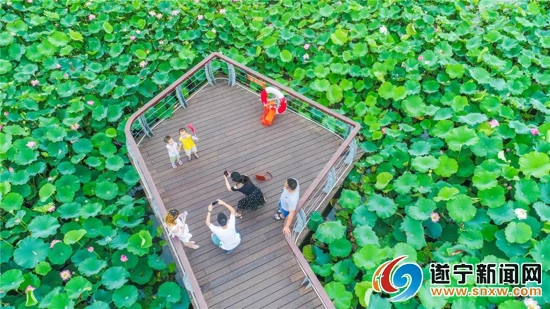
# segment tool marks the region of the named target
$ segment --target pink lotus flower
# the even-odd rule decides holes
[[[73,130],[78,130],[80,126],[78,123],[76,124],[74,124],[69,127]]]
[[[495,119],[494,119],[489,122],[489,123],[491,127],[491,128],[495,128],[495,127],[499,126],[499,122]]]
[[[2,130],[3,126],[4,125],[0,125],[0,132]]]
[[[443,154],[444,153],[443,150],[440,150],[440,154]]]
[[[220,9],[219,12],[221,14],[226,14],[226,10],[224,9]]]
[[[194,0],[195,3],[199,3],[201,1],[199,0]]]
[[[271,23],[267,26],[272,27],[275,25],[272,23]]]
[[[389,33],[388,32],[387,28],[385,26],[381,26],[379,29],[380,33],[385,34]]]
[[[30,285],[28,285],[25,290],[25,293],[27,293],[27,292],[35,290],[36,288]]]
[[[9,6],[11,6],[12,2],[8,1],[6,4]]]
[[[13,173],[14,171],[15,170],[11,167],[8,168],[9,172]]]
[[[32,141],[28,141],[30,142],[27,142],[26,146],[29,148],[32,148],[36,146],[36,142]]]
[[[124,262],[128,261],[128,259],[126,255],[121,255],[120,259],[123,263]]]
[[[162,15],[163,14],[160,13],[156,14],[156,18],[159,19],[163,18],[162,17]]]
[[[527,308],[528,309],[541,309],[541,307],[537,304],[539,303],[531,298],[528,298],[524,300],[524,303]]]
[[[432,222],[437,223],[440,219],[440,215],[438,213],[434,212],[432,212],[430,216],[432,221]]]
[[[90,245],[87,249],[89,253],[90,251],[90,253],[94,251],[94,248],[91,246]]]
[[[92,100],[88,100],[87,103],[89,105],[93,105],[94,103],[94,101]]]
[[[6,110],[4,113],[4,117],[5,115],[7,117],[9,114],[8,110],[7,112]]]
[[[418,61],[423,61],[424,59],[424,58],[421,54],[418,58]]]
[[[179,11],[175,10],[171,12],[172,17],[173,16],[177,16],[179,13]]]
[[[437,32],[438,32],[438,28],[436,27],[434,27],[434,31]]]
[[[216,29],[212,29],[213,34],[214,33],[217,33]]]
[[[61,68],[61,65],[60,64],[56,64],[56,68],[59,69]]]
[[[55,244],[61,242],[61,240],[53,240],[50,244],[50,248],[54,248]]]
[[[150,16],[154,16],[157,14],[153,11],[150,11],[149,14]]]
[[[386,128],[384,127],[382,127],[381,130],[382,133],[385,134],[386,134]]]
[[[135,36],[130,36],[130,40],[134,41],[136,38]]]
[[[160,45],[163,45],[164,43],[163,39],[162,41],[161,39],[159,42]]]
[[[56,207],[54,206],[52,206],[46,211],[50,212],[50,213],[55,211],[56,209]]]
[[[508,186],[507,189],[509,191],[513,190],[512,189],[512,186]]]
[[[306,50],[308,50],[310,48],[310,44],[306,44],[302,47]]]
[[[140,30],[136,30],[136,33],[139,34],[142,32]]]
[[[32,86],[37,86],[40,82],[37,80],[32,80],[31,83]]]
[[[539,132],[538,128],[532,128],[530,131],[530,132],[533,136],[537,136],[539,133]]]
[[[61,272],[60,271],[60,275],[63,280],[64,281],[65,281],[69,280],[72,276],[71,272],[69,271],[71,270],[65,270]]]
[[[96,19],[96,16],[94,14],[90,14],[88,17],[88,18],[90,21]]]
[[[33,3],[33,0],[27,0],[28,3]]]
[[[203,20],[204,16],[202,15],[198,15],[198,20]]]
[[[309,55],[308,54],[304,54],[303,57],[304,60],[308,60],[309,59]]]
[[[140,65],[141,69],[142,68],[146,67],[147,63],[146,61],[141,61],[139,65]]]

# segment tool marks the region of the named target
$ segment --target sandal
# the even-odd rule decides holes
[[[174,164],[172,165],[173,169],[176,169],[178,166]]]
[[[237,212],[235,214],[236,219],[237,218],[242,218],[242,214]]]
[[[275,220],[279,220],[283,219],[283,218],[280,213],[277,213],[272,216]]]

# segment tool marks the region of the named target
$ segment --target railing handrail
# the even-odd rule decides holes
[[[138,165],[142,167],[143,179],[149,186],[151,191],[152,197],[156,202],[162,217],[166,212],[166,208],[162,200],[150,173],[145,164],[144,160],[132,135],[131,131],[131,127],[134,122],[149,109],[155,105],[191,76],[204,67],[211,61],[217,58],[226,62],[244,71],[248,74],[260,79],[282,90],[290,95],[327,114],[344,122],[353,127],[336,152],[313,181],[299,200],[296,211],[298,212],[327,174],[338,159],[345,151],[360,130],[360,124],[312,100],[292,89],[252,69],[245,66],[218,52],[214,52],[201,61],[130,116],[125,125],[125,133],[127,140],[127,144],[135,153],[135,158]],[[305,273],[318,296],[325,307],[331,309],[335,308],[329,297],[296,244],[290,235],[285,235],[285,239],[303,272]],[[182,259],[180,259],[185,272],[187,275],[197,302],[200,308],[208,308],[203,295],[184,250],[181,244],[178,246],[173,246],[177,254],[181,254]]]

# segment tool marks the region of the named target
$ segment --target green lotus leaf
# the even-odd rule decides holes
[[[480,230],[468,230],[464,231],[461,231],[459,237],[458,242],[467,246],[471,249],[477,250],[482,248],[484,244],[484,241],[483,236]]]
[[[329,5],[323,5],[319,10],[319,14],[320,12],[321,16],[326,17],[331,16],[334,11],[334,9]]]
[[[498,185],[498,181],[496,180],[498,175],[494,173],[484,170],[476,171],[472,179],[472,184],[475,186],[480,190],[485,190],[490,189]]]
[[[58,208],[57,207],[57,211],[62,219],[69,219],[77,217],[79,215],[79,211],[81,207],[82,206],[78,203],[74,202],[70,202],[62,205]]]
[[[465,123],[472,126],[484,122],[488,120],[488,118],[485,114],[477,113],[469,113],[468,115],[462,116],[457,117],[459,122]]]
[[[40,201],[44,202],[45,201],[51,196],[55,193],[55,186],[50,183],[47,183],[43,185],[39,192],[38,192],[40,197]]]
[[[371,227],[367,225],[363,225],[365,226],[359,226],[354,229],[353,234],[355,238],[358,245],[363,246],[369,244],[379,246],[379,240],[378,238]]]
[[[307,224],[309,229],[314,232],[315,232],[320,224],[324,222],[324,220],[320,212],[316,211],[315,211],[311,213],[310,216],[309,220]]]
[[[352,222],[354,226],[358,226],[367,225],[374,227],[375,223],[378,218],[376,214],[372,212],[369,211],[366,205],[361,205],[354,210],[352,217]]]
[[[150,254],[152,255],[148,255],[148,267],[149,265],[152,269],[159,270],[163,270],[167,268],[167,266],[163,259],[159,256],[155,254]]]
[[[332,266],[333,274],[334,279],[339,282],[346,285],[352,282],[358,274],[359,270],[354,264],[352,260],[348,259],[340,261]]]
[[[326,94],[327,99],[332,103],[336,103],[341,101],[343,97],[343,92],[339,85],[333,84],[327,89]]]
[[[92,142],[88,139],[83,138],[81,139],[80,139],[72,145],[73,149],[76,153],[82,154],[86,154],[92,151],[93,147],[93,146]]]
[[[39,262],[35,268],[35,272],[40,275],[44,276],[50,272],[52,268],[51,267],[49,263],[45,262]]]
[[[535,244],[534,248],[531,249],[530,253],[533,258],[537,263],[541,263],[543,271],[547,271],[550,270],[550,256],[548,253],[550,249],[550,237],[546,236],[545,238],[539,241]]]
[[[137,300],[139,295],[136,287],[132,285],[127,285],[115,290],[112,297],[114,303],[117,307],[121,308],[128,308],[132,306]]]
[[[536,202],[540,196],[540,192],[539,188],[534,180],[530,179],[521,179],[514,185],[515,191],[514,198],[518,201],[527,205]]]
[[[368,203],[366,205],[369,211],[375,212],[381,218],[388,218],[394,214],[397,210],[397,206],[392,199],[376,194],[372,194],[369,199]]]
[[[47,306],[48,309],[59,309],[74,308],[74,301],[72,301],[66,293],[63,293],[55,295],[53,297]]]
[[[487,213],[495,223],[500,225],[501,224],[505,222],[509,222],[516,218],[512,204],[509,202],[499,207],[488,209]]]
[[[350,292],[346,291],[345,287],[342,283],[338,282],[330,282],[325,285],[324,288],[327,294],[333,302],[335,307],[338,309],[346,309],[351,307],[351,301],[354,295]]]
[[[458,171],[458,165],[456,160],[443,155],[439,157],[439,163],[437,167],[434,171],[437,175],[444,177],[449,177]]]
[[[30,177],[26,170],[19,170],[11,175],[10,179],[11,184],[16,185],[21,185],[25,184],[29,181]]]
[[[13,255],[15,263],[24,268],[34,268],[39,262],[44,261],[47,255],[49,250],[49,246],[45,243],[42,240],[30,237],[26,237],[18,243]]]
[[[544,153],[536,152],[530,152],[521,156],[519,160],[520,170],[528,177],[542,178],[550,174],[550,159],[548,155]]]
[[[404,232],[407,238],[407,243],[417,250],[420,250],[426,246],[426,243],[424,233],[424,229],[421,222],[413,219],[407,216],[401,225],[400,229]]]
[[[85,203],[80,209],[79,213],[80,217],[84,218],[85,219],[96,216],[100,213],[102,209],[102,205],[99,203]]]
[[[134,234],[128,239],[128,245],[127,250],[139,256],[141,256],[149,252],[149,249],[152,245],[152,238],[149,231],[144,230]]]
[[[78,242],[83,238],[86,233],[86,230],[82,229],[78,229],[80,230],[72,230],[65,233],[63,241],[66,244],[71,245]]]
[[[422,221],[426,220],[430,218],[432,212],[437,208],[435,203],[431,200],[423,198],[419,198],[413,206],[406,207],[406,213],[412,218],[416,220]]]
[[[349,40],[347,31],[342,29],[339,29],[330,35],[330,37],[331,41],[336,45],[343,45]]]
[[[425,284],[421,286],[417,295],[420,300],[421,303],[424,308],[439,309],[441,309],[445,307],[448,301],[448,300],[443,297],[433,297],[430,291],[430,284]]]
[[[179,302],[181,298],[181,294],[180,291],[181,289],[176,283],[172,282],[166,282],[162,284],[161,284],[159,288],[157,296],[159,297],[163,297],[170,303],[175,303]]]
[[[476,209],[473,205],[472,199],[468,196],[463,194],[459,194],[451,200],[447,202],[446,206],[450,216],[452,219],[458,222],[465,222],[470,220],[474,218],[476,214]]]
[[[408,257],[403,260],[405,262],[409,262],[413,263],[417,262],[417,253],[415,249],[410,245],[406,243],[397,243],[394,247],[394,251],[393,258],[396,258],[405,255]]]
[[[506,240],[511,243],[519,243],[521,244],[526,242],[530,239],[532,235],[532,231],[530,226],[522,222],[516,223],[517,222],[512,222],[508,224],[505,230]]]
[[[475,80],[482,84],[485,84],[489,82],[491,78],[490,73],[486,70],[480,67],[475,67],[474,69],[470,71],[470,73]]]
[[[117,289],[125,285],[130,275],[125,268],[120,266],[119,266],[109,268],[103,273],[101,278],[101,282],[106,288],[110,290]]]
[[[483,190],[478,191],[478,196],[482,205],[492,208],[500,207],[506,202],[505,193],[505,189],[500,186],[496,186],[489,189]]]
[[[423,156],[428,155],[431,149],[431,145],[429,142],[423,141],[417,141],[412,144],[408,152],[412,155],[415,156]]]
[[[0,275],[0,290],[5,291],[2,293],[6,293],[12,290],[19,288],[19,287],[25,280],[23,276],[22,271],[18,269],[11,269],[4,272]]]
[[[293,56],[291,52],[287,50],[281,50],[279,58],[280,56],[281,61],[285,62],[289,62],[293,60],[294,57]]]
[[[454,151],[459,151],[465,146],[473,146],[479,141],[479,137],[475,133],[475,131],[465,126],[462,126],[457,128],[453,128],[445,138],[449,148]]]
[[[393,253],[391,249],[386,247],[382,248],[372,245],[366,245],[359,250],[353,254],[353,260],[356,266],[365,269],[373,269],[380,266],[381,263],[392,256]]]
[[[346,209],[352,210],[359,206],[361,202],[361,196],[358,191],[345,189],[341,192],[340,198],[338,200],[338,204],[342,207]]]
[[[118,186],[114,183],[106,180],[102,180],[97,182],[96,183],[96,187],[95,191],[97,196],[102,199],[106,200],[110,200],[116,197],[118,193]]]
[[[446,65],[446,72],[449,76],[451,79],[462,78],[463,75],[465,71],[464,67],[462,64],[458,63],[459,64],[450,64]]]
[[[71,299],[75,299],[79,298],[82,294],[83,293],[87,291],[92,291],[92,283],[86,279],[80,276],[78,276],[70,279],[65,286],[65,291]]]
[[[382,98],[387,99],[391,98],[393,94],[393,91],[395,87],[389,82],[385,82],[379,87],[378,92],[378,93]]]
[[[488,156],[492,156],[496,155],[500,151],[501,151],[503,147],[503,143],[501,138],[497,137],[488,137],[482,134],[479,137],[479,142],[472,146],[471,149],[474,154],[481,157]]]
[[[36,160],[38,156],[38,152],[30,149],[28,148],[17,148],[15,154],[14,161],[16,164],[23,165],[28,165],[35,161]]]
[[[338,239],[341,239],[345,235],[346,227],[342,225],[341,221],[328,221],[330,222],[325,222],[319,225],[316,234],[316,238],[320,241],[329,244]]]
[[[332,265],[330,262],[329,264],[317,265],[313,265],[311,266],[314,273],[320,276],[325,277],[332,275]]]
[[[535,210],[541,219],[541,221],[550,221],[550,206],[547,205],[542,202],[537,202],[532,205]]]
[[[345,238],[341,238],[334,241],[329,244],[330,255],[336,257],[348,257],[352,250],[352,245],[350,241]]]
[[[106,262],[102,260],[98,260],[96,256],[95,256],[88,258],[81,262],[78,266],[78,268],[79,272],[85,276],[89,277],[98,274],[101,270],[107,266]]]
[[[422,173],[425,173],[438,167],[439,163],[438,159],[430,155],[426,156],[416,157],[412,159],[412,166],[418,171]]]
[[[375,187],[380,190],[386,187],[392,179],[393,177],[393,175],[387,172],[383,172],[379,174],[378,174],[376,178],[377,180]]]
[[[397,193],[402,194],[406,194],[410,192],[412,188],[418,187],[419,185],[418,177],[416,175],[409,173],[404,173],[398,178],[394,181],[393,186],[394,189]]]
[[[311,86],[314,90],[321,92],[327,91],[331,85],[331,84],[328,80],[324,79],[315,79]]]
[[[20,194],[12,192],[11,192],[4,196],[2,200],[0,200],[0,208],[1,208],[7,212],[11,212],[16,211],[20,209],[24,201],[24,199]]]
[[[105,167],[110,170],[114,171],[118,171],[119,170],[124,166],[124,162],[122,158],[118,156],[114,156],[107,158],[105,161]]]
[[[56,234],[57,230],[60,226],[56,218],[48,215],[43,215],[35,217],[28,226],[28,229],[31,233],[33,237],[44,238]]]
[[[55,31],[48,37],[48,41],[55,46],[60,47],[66,46],[70,41],[70,38],[64,33],[59,31]]]

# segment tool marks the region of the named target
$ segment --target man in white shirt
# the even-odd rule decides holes
[[[235,210],[233,207],[218,199],[217,202],[212,203],[208,207],[208,212],[206,218],[206,225],[211,229],[212,233],[211,237],[214,244],[219,247],[226,251],[226,255],[230,253],[240,244],[241,240],[240,234],[236,232],[235,224],[236,226]],[[230,212],[229,220],[224,213],[219,213],[217,217],[217,221],[220,226],[216,226],[210,222],[213,205],[218,203],[226,207]]]
[[[277,220],[286,219],[285,224],[283,229],[283,233],[290,235],[290,226],[295,215],[295,211],[297,207],[299,199],[299,184],[297,180],[293,178],[288,178],[285,182],[284,186],[283,191],[279,200],[278,204],[279,208],[277,213],[273,215],[273,218]]]

